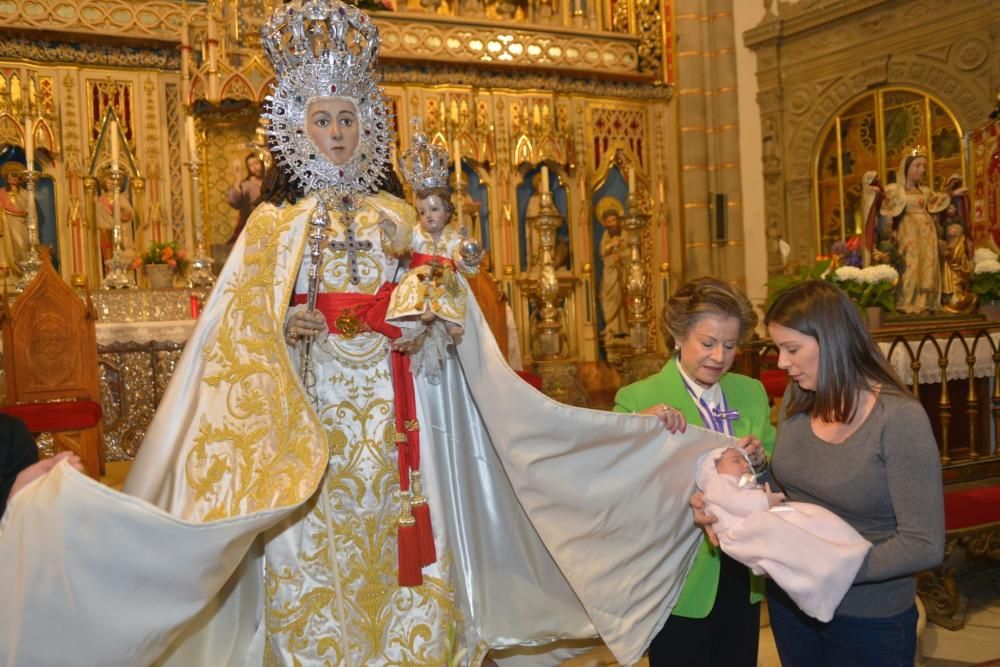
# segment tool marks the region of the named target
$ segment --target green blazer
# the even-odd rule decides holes
[[[620,389],[616,394],[614,411],[633,413],[661,403],[680,409],[689,424],[703,425],[701,416],[680,375],[675,356],[657,373]],[[753,435],[760,439],[769,456],[773,450],[776,432],[770,420],[770,408],[764,386],[753,378],[728,372],[721,378],[720,383],[728,405],[740,412],[740,418],[733,423],[735,436]],[[720,564],[719,550],[712,546],[707,537],[702,542],[672,615],[693,618],[705,618],[712,609],[718,587]],[[750,602],[757,602],[763,598],[763,579],[751,577]],[[695,470],[686,471],[694,480]]]

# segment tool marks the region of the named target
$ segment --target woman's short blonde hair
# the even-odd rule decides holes
[[[661,320],[668,347],[673,348],[681,341],[686,339],[693,327],[702,316],[709,315],[737,318],[740,322],[740,344],[746,342],[750,337],[758,322],[758,317],[746,296],[741,292],[723,281],[707,276],[691,280],[678,289],[668,300],[664,307]]]

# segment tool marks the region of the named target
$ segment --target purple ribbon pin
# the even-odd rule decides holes
[[[712,408],[713,416],[718,419],[729,420],[731,421],[740,419],[740,414],[738,410],[734,409],[730,410],[722,410],[718,408]]]

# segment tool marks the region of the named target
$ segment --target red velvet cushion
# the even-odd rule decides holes
[[[952,530],[998,522],[1000,522],[1000,486],[991,486],[958,491],[949,491],[944,494],[945,516],[945,524],[946,530]]]
[[[788,375],[786,371],[782,370],[762,370],[760,373],[760,380],[763,385],[769,397],[777,399],[782,398],[788,383]]]
[[[95,426],[101,420],[102,412],[100,404],[89,399],[65,402],[27,404],[1,407],[0,412],[23,419],[29,431],[35,434],[44,432],[55,431],[81,430]]]

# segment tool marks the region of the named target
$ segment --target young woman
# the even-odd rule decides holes
[[[832,620],[824,624],[803,614],[777,586],[767,582],[770,619],[782,664],[789,667],[825,664],[891,667],[913,664],[916,645],[915,573],[939,564],[943,556],[944,526],[939,454],[926,412],[893,372],[863,326],[853,303],[839,289],[824,281],[812,281],[785,292],[773,303],[765,318],[769,333],[779,350],[779,367],[787,371],[791,382],[782,404],[771,472],[790,500],[815,503],[837,514],[874,545]]]

